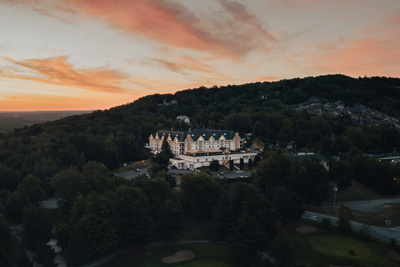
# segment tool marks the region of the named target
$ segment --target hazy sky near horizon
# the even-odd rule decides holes
[[[0,111],[31,110],[75,110],[106,109],[131,102],[142,96],[158,93],[173,93],[180,90],[202,86],[237,84],[340,73],[354,77],[365,76],[385,76],[400,77],[400,0],[392,0],[191,0],[0,0]]]

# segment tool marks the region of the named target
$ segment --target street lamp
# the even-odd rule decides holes
[[[388,238],[389,243],[390,241],[389,235],[390,231],[391,220],[385,220],[385,222],[388,228],[388,233],[387,231]]]
[[[334,196],[333,207],[335,207],[336,197],[336,193],[338,190],[337,184],[335,184],[333,189],[334,193]]]

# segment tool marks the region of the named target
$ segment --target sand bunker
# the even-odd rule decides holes
[[[179,262],[193,259],[195,255],[192,251],[188,250],[181,250],[183,251],[178,251],[175,255],[171,256],[164,257],[163,259],[163,263],[177,263]]]
[[[310,233],[318,231],[316,230],[317,229],[313,227],[308,225],[303,225],[297,228],[296,229],[297,232],[304,233]]]

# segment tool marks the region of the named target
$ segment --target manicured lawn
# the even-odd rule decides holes
[[[369,267],[380,266],[385,266],[389,267],[399,266],[399,263],[389,257],[389,249],[373,242],[364,242],[350,236],[342,236],[335,233],[319,230],[317,232],[304,234],[291,230],[286,229],[285,232],[286,237],[289,241],[294,254],[294,258],[297,264],[304,266],[330,266],[334,265],[341,266],[365,266]],[[348,254],[351,249],[355,255]]]
[[[187,244],[185,245],[173,245],[157,247],[149,249],[149,251],[140,255],[136,253],[129,253],[127,252],[123,253],[102,266],[130,267],[131,266],[171,266],[198,267],[202,266],[229,267],[242,266],[235,259],[229,246],[213,244]],[[193,259],[183,262],[166,264],[162,262],[163,258],[172,255],[181,250],[189,250],[193,251],[195,255]]]
[[[358,241],[344,237],[339,236],[327,235],[313,235],[308,238],[308,242],[309,242],[313,250],[325,255],[339,257],[355,259],[363,259],[371,257],[373,253],[371,249],[366,245]],[[354,253],[353,255],[348,252],[353,251]]]

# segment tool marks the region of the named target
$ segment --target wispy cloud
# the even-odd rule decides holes
[[[154,61],[158,64],[167,69],[173,72],[176,72],[185,75],[189,71],[193,71],[207,73],[213,73],[213,71],[212,67],[197,60],[191,57],[187,56],[183,56],[173,61],[172,61],[165,59],[155,59]]]
[[[10,78],[35,81],[49,84],[73,87],[85,89],[98,92],[115,93],[123,93],[127,90],[121,85],[129,78],[124,74],[115,70],[111,70],[104,68],[87,69],[77,68],[70,64],[67,57],[62,56],[53,58],[39,59],[15,60],[11,58],[3,58],[6,62],[11,63],[10,67],[0,69],[0,77]]]
[[[276,41],[275,37],[271,34],[266,31],[260,21],[252,14],[247,10],[246,6],[240,3],[235,1],[225,0],[219,0],[219,1],[226,10],[227,11],[232,15],[235,20],[240,22],[245,23],[252,27],[254,32],[268,40],[272,41]]]
[[[361,76],[366,75],[373,76],[378,75],[393,76],[398,77],[400,72],[400,50],[398,49],[400,45],[400,29],[399,26],[400,18],[397,14],[386,19],[386,21],[374,27],[356,29],[363,37],[358,38],[338,40],[336,43],[320,44],[315,52],[310,57],[313,68],[326,73],[343,73],[354,76]]]
[[[63,20],[65,19],[57,15],[62,14],[69,14],[76,15],[78,14],[77,10],[68,5],[61,1],[57,0],[50,1],[42,0],[0,0],[0,3],[10,4],[11,5],[26,6],[39,13],[46,16],[53,17]]]
[[[234,1],[220,0],[221,5],[227,12],[218,13],[214,12],[194,13],[181,4],[164,0],[121,0],[117,1],[107,0],[94,1],[90,0],[71,0],[74,4],[89,15],[102,18],[118,28],[140,36],[146,37],[165,45],[201,51],[210,52],[223,56],[238,59],[257,49],[266,49],[270,43],[276,41],[273,36],[266,31],[259,20],[254,15],[247,11],[245,6]]]
[[[256,82],[262,82],[266,81],[270,82],[272,81],[276,81],[280,80],[280,78],[271,76],[260,76],[253,78],[253,81]]]

